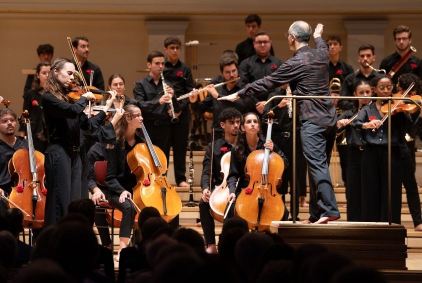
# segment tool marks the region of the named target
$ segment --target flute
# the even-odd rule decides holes
[[[177,101],[179,101],[181,100],[200,93],[203,92],[204,92],[207,90],[204,88],[196,91],[193,91],[189,93],[182,95],[177,98]],[[232,80],[221,83],[214,85],[214,88],[216,88],[224,85],[230,83],[238,81],[241,78],[239,77]]]

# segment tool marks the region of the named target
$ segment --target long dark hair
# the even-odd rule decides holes
[[[134,113],[135,109],[139,109],[140,108],[135,105],[129,104],[125,106],[124,105],[125,116],[120,119],[117,123],[115,128],[116,138],[117,143],[120,144],[122,149],[125,147],[125,142],[126,140],[125,135],[128,127],[128,123],[127,122],[126,117],[130,117],[131,119],[131,114]]]
[[[46,92],[50,92],[58,98],[62,100],[69,101],[69,99],[65,92],[65,90],[58,81],[57,78],[55,74],[55,70],[59,71],[63,69],[66,63],[70,63],[73,64],[69,59],[61,57],[55,59],[51,66],[51,67],[45,87]]]
[[[43,66],[44,67],[49,67],[52,65],[48,62],[42,62],[38,64],[36,70],[36,76],[35,76],[31,86],[31,88],[37,92],[41,92],[45,89],[40,85],[40,80],[38,77]]]
[[[246,146],[246,134],[243,130],[239,129],[239,133],[235,144],[234,147],[235,154],[237,158],[240,162],[242,161]],[[258,137],[260,136],[261,132],[261,125],[259,117],[256,113],[252,112],[249,112],[244,114],[241,118],[241,125],[244,125],[246,121],[246,117],[249,115],[253,115],[257,117],[259,128]]]

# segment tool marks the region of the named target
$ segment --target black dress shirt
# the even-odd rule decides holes
[[[340,132],[344,130],[345,132],[347,144],[351,146],[358,147],[363,145],[362,141],[361,132],[357,130],[350,124],[343,128],[339,128]],[[357,113],[357,109],[353,109],[343,112],[338,118],[338,120],[346,119],[350,119],[351,118]]]
[[[137,179],[135,175],[131,173],[127,160],[127,156],[130,151],[134,149],[137,144],[145,141],[142,138],[136,135],[135,136],[135,144],[131,146],[126,142],[125,142],[123,150],[120,143],[115,143],[114,148],[106,149],[107,155],[107,172],[105,181],[107,186],[109,190],[109,195],[115,195],[120,196],[120,194],[126,190],[133,194],[133,188],[137,183]]]
[[[340,79],[340,82],[343,83],[344,79],[350,74],[354,73],[352,66],[351,66],[340,60],[339,60],[335,66],[330,60],[329,65],[329,77],[330,83],[333,78],[337,78]]]
[[[367,78],[360,70],[355,73],[353,73],[347,76],[343,82],[342,85],[340,96],[353,96],[355,87],[360,81],[367,81],[369,84],[375,77],[379,76],[379,73],[373,70]],[[343,110],[346,110],[353,109],[355,104],[354,100],[339,100],[338,103],[338,107]]]
[[[221,169],[221,159],[223,155],[231,150],[232,145],[228,143],[223,137],[214,142],[213,154],[212,167],[212,177],[211,190],[213,190],[215,186],[219,186],[222,183],[223,179],[220,173]],[[207,147],[203,162],[203,166],[201,178],[201,188],[202,190],[206,189],[210,189],[210,179],[209,181],[211,158],[211,142]]]
[[[320,96],[330,96],[329,87],[328,69],[329,57],[328,47],[325,41],[319,36],[315,41],[317,49],[313,49],[308,46],[303,46],[295,52],[293,57],[284,63],[271,75],[247,85],[239,93],[240,97],[245,95],[250,96],[266,92],[289,82],[293,95]],[[299,109],[299,116],[302,122],[308,120],[317,125],[324,126],[333,126],[336,122],[336,111],[332,99],[302,99],[297,102]]]
[[[167,84],[171,85],[174,91],[176,98],[184,94],[191,92],[194,87],[194,84],[190,68],[179,60],[175,65],[168,61],[165,62],[165,67],[163,73],[165,80]],[[189,99],[184,99],[179,102],[182,111],[186,109],[189,104]],[[175,110],[177,112],[181,112],[176,110]]]
[[[109,126],[99,127],[107,116],[103,110],[89,120],[83,112],[87,104],[87,99],[82,96],[79,100],[72,104],[58,98],[52,94],[47,92],[42,97],[45,121],[47,126],[48,131],[49,143],[56,143],[60,144],[69,152],[75,148],[79,148],[81,144],[81,130],[90,135],[95,141],[111,141],[115,139],[115,134],[113,128]]]
[[[162,123],[170,124],[171,118],[168,113],[169,105],[166,103],[160,104],[159,100],[163,94],[164,96],[163,85],[160,77],[158,84],[155,83],[153,78],[149,74],[146,77],[139,81],[135,83],[135,87],[133,91],[134,96],[138,103],[137,104],[140,109],[141,109],[144,119],[153,120],[160,120],[164,122]],[[176,112],[181,112],[181,106],[174,95],[172,99],[174,110]],[[173,86],[167,82],[165,77],[165,82],[169,87]]]
[[[381,120],[382,118],[377,108],[376,103],[372,103],[371,105],[367,105],[362,108],[357,118],[352,122],[352,126],[362,130],[362,138],[365,144],[382,145],[386,146],[388,143],[388,121],[385,121],[382,126],[374,131],[371,129],[362,129],[363,124],[372,120]],[[388,118],[389,120],[391,117],[391,145],[398,145],[404,142],[406,133],[413,137],[422,129],[422,120],[419,116],[413,123],[411,116],[402,112],[400,112]]]
[[[247,39],[243,41],[236,46],[235,52],[237,53],[238,57],[238,64],[239,66],[242,62],[244,60],[256,54],[256,52],[253,44],[254,42],[252,38],[247,38]],[[271,45],[270,54],[274,56],[274,51],[272,46]]]
[[[82,72],[86,81],[87,85],[90,85],[90,77],[91,71],[94,71],[92,85],[100,90],[105,90],[104,79],[100,68],[96,65],[92,63],[87,60],[81,67],[82,68]],[[78,70],[75,62],[73,60],[73,62],[77,71]]]
[[[246,168],[245,167],[247,158],[252,151],[250,150],[248,145],[245,144],[245,149],[242,161],[239,161],[237,157],[233,146],[231,150],[230,168],[229,173],[227,180],[230,193],[235,193],[236,190],[244,189],[248,186],[249,182],[246,178],[245,173]],[[284,162],[284,169],[286,169],[289,165],[288,161],[283,152],[274,144],[273,152],[281,156]],[[256,149],[265,149],[264,145],[266,140],[260,137],[257,145]],[[237,187],[235,186],[237,182]]]
[[[6,143],[0,139],[0,153],[1,151],[0,158],[0,188],[4,190],[8,195],[11,192],[13,184],[11,177],[8,170],[8,164],[10,160],[14,154],[17,150],[22,149],[28,148],[27,140],[22,137],[18,136],[17,135],[15,143],[12,148]]]
[[[411,56],[394,75],[392,79],[393,84],[394,88],[393,89],[393,93],[397,92],[396,84],[398,83],[398,79],[400,75],[408,73],[412,73],[422,79],[422,60],[415,56]],[[388,74],[399,60],[403,58],[396,52],[383,59],[380,65],[380,69],[385,69],[386,73]]]
[[[271,55],[263,62],[259,56],[255,54],[248,58],[243,61],[242,62],[239,67],[239,75],[242,81],[246,84],[251,83],[257,80],[269,75],[275,71],[281,66],[283,62],[279,59]],[[266,95],[262,94],[257,98],[259,101],[263,101],[267,100],[269,93]]]

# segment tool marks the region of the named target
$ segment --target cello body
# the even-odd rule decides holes
[[[272,221],[277,221],[281,220],[284,214],[284,204],[279,193],[277,191],[277,187],[281,184],[281,180],[284,169],[284,162],[281,156],[275,152],[271,152],[267,149],[260,149],[250,153],[246,160],[245,171],[246,177],[249,181],[248,187],[242,190],[240,194],[237,198],[235,208],[237,215],[245,219],[248,223],[250,229],[267,230]],[[267,139],[267,141],[271,139],[272,119],[273,114],[269,113]]]
[[[34,149],[31,130],[30,123],[28,118],[23,118],[27,126],[28,149],[20,149],[15,152],[9,163],[8,167],[10,175],[16,186],[12,188],[12,191],[9,197],[10,200],[31,216],[24,215],[24,222],[23,224],[25,228],[33,228],[37,229],[43,227],[44,223],[44,215],[46,196],[47,191],[44,187],[44,155]],[[23,116],[29,117],[28,111],[25,111]]]
[[[209,202],[210,208],[210,212],[214,219],[220,222],[224,222],[224,216],[227,206],[227,200],[230,193],[227,183],[227,179],[230,167],[231,151],[225,153],[222,157],[220,162],[221,168],[220,174],[222,174],[223,178],[222,183],[213,190],[210,197]]]
[[[133,150],[127,154],[127,161],[132,173],[137,177],[137,184],[133,189],[133,200],[138,205],[141,210],[145,207],[151,206],[157,208],[163,219],[169,222],[181,212],[182,206],[181,200],[174,187],[170,185],[165,175],[167,171],[167,160],[165,155],[161,149],[153,145],[143,125],[142,129],[147,142],[137,144]]]

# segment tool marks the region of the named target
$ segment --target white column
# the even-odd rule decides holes
[[[182,62],[186,61],[185,60],[185,52],[184,48],[185,40],[185,33],[189,23],[188,21],[146,21],[145,24],[149,34],[149,51],[159,51],[163,52],[164,48],[164,41],[167,37],[172,36],[179,38],[182,44],[181,52],[179,57]]]
[[[384,39],[385,29],[387,25],[388,21],[344,21],[344,25],[346,29],[348,34],[347,47],[347,63],[351,65],[355,71],[359,68],[358,57],[358,50],[361,45],[366,44],[370,44],[374,46],[375,50],[376,60],[373,67],[377,68],[381,62],[384,56]]]

